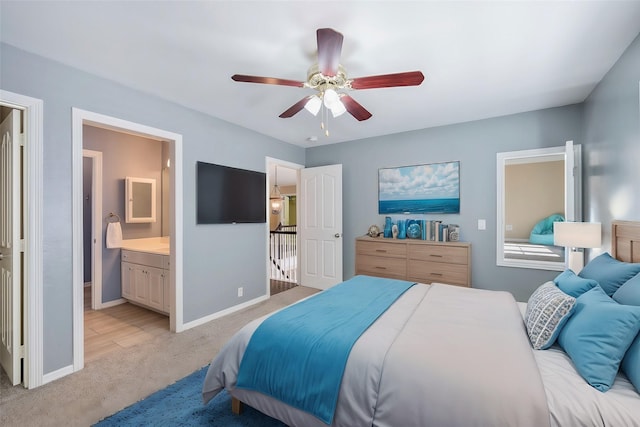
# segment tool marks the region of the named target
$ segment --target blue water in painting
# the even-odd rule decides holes
[[[388,214],[409,213],[413,214],[436,213],[459,213],[460,209],[460,198],[448,198],[446,199],[425,199],[403,200],[379,200],[379,214]]]

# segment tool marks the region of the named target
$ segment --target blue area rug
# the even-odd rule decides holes
[[[116,426],[215,426],[234,427],[245,426],[266,427],[284,426],[286,425],[256,410],[245,405],[242,414],[238,416],[231,412],[231,396],[224,390],[206,405],[203,404],[201,395],[202,385],[208,367],[204,367],[171,385],[128,407],[102,420],[94,425],[99,427]]]

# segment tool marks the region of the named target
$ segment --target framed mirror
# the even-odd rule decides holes
[[[156,221],[156,180],[144,178],[126,177],[125,181],[126,223],[150,223]]]
[[[565,248],[553,245],[553,223],[559,221],[581,221],[581,147],[568,141],[565,146],[497,153],[497,202],[496,253],[497,265],[502,266],[563,271],[566,267],[567,255]]]

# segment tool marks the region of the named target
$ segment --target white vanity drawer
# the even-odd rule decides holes
[[[145,252],[141,252],[128,250],[122,250],[121,255],[121,261],[126,262],[154,267],[159,268],[168,268],[168,257],[158,254],[154,254]],[[164,258],[167,258],[166,262]]]

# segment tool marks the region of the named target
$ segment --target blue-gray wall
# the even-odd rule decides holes
[[[228,225],[195,225],[195,165],[198,160],[265,172],[265,156],[304,165],[305,152],[303,148],[288,144],[112,82],[0,43],[1,89],[44,100],[44,116],[43,266],[44,308],[44,373],[49,373],[72,364],[72,175],[71,137],[72,107],[78,108],[181,134],[183,138],[183,175],[184,227],[182,231],[184,246],[184,321],[189,322],[265,294],[266,266],[266,224]],[[244,286],[244,297],[237,298],[237,286]]]
[[[472,242],[472,285],[479,288],[511,291],[519,301],[526,301],[536,286],[556,276],[557,272],[496,266],[496,153],[516,150],[563,146],[568,139],[580,143],[582,109],[580,104],[566,107],[549,109],[374,138],[307,149],[307,167],[342,162],[343,170],[344,274],[346,279],[354,274],[355,258],[354,238],[365,234],[370,224],[383,225],[384,216],[377,214],[378,180],[378,168],[459,160],[461,184],[461,211],[459,215],[430,215],[425,218],[442,220],[447,223],[455,223],[461,225],[461,240]],[[487,227],[485,231],[478,230],[477,219],[486,219]]]
[[[639,98],[640,84],[640,36],[638,36],[587,99],[584,104],[583,136],[584,144],[584,166],[583,170],[585,219],[603,224],[604,233],[603,250],[610,250],[610,225],[612,220],[640,220],[640,102]]]

